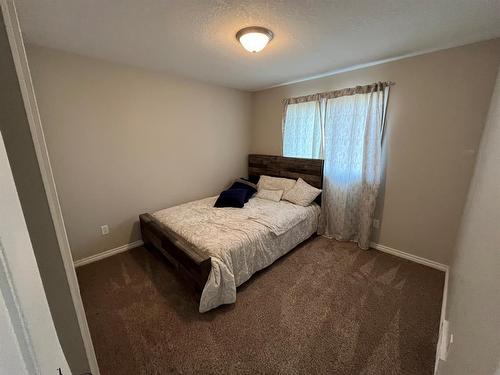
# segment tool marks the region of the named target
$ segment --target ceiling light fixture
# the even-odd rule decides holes
[[[268,43],[272,40],[274,35],[272,31],[266,28],[257,26],[253,26],[251,27],[247,27],[240,30],[236,33],[236,38],[247,51],[254,53],[258,52],[265,48]]]

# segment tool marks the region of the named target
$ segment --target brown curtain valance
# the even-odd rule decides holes
[[[389,81],[385,82],[378,82],[367,85],[348,88],[326,92],[319,93],[303,96],[291,98],[287,98],[283,100],[284,105],[301,103],[313,101],[317,101],[323,99],[330,99],[345,96],[359,94],[364,94],[383,90],[387,87],[392,86],[396,83]]]

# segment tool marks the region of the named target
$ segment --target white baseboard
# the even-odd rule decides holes
[[[105,251],[76,261],[74,263],[74,267],[78,267],[100,260],[117,254],[143,245],[143,240],[139,240]]]
[[[428,266],[441,271],[447,272],[450,266],[438,262],[421,257],[411,254],[383,245],[371,242],[370,246],[374,249],[402,258],[424,265]]]
[[[447,337],[443,337],[445,333],[443,327],[446,316],[446,311],[448,291],[449,279],[449,274],[450,272],[448,268],[446,271],[445,280],[443,291],[442,306],[440,319],[440,323],[438,340],[436,354],[435,367],[434,372],[436,375],[438,368],[440,359],[447,357],[446,353],[448,349],[447,344],[443,343],[443,339],[448,339]]]
[[[440,360],[443,356],[446,346],[442,344],[444,330],[443,329],[443,323],[445,319],[448,291],[448,284],[450,267],[448,265],[411,254],[383,245],[375,243],[371,243],[370,245],[373,249],[415,262],[445,272],[445,281],[443,290],[442,305],[441,311],[439,333],[436,354],[434,374],[436,374]]]

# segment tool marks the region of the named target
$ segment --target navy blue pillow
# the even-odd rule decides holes
[[[214,206],[219,208],[224,207],[228,207],[243,208],[243,207],[247,200],[245,202],[246,196],[247,198],[248,193],[247,189],[230,189],[222,192],[219,196]]]
[[[246,190],[247,194],[246,193],[245,204],[257,191],[258,190],[253,187],[244,183],[236,181],[236,182],[232,183],[234,184],[227,190],[240,189]]]

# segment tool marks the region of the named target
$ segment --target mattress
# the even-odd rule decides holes
[[[210,257],[212,268],[208,279],[201,295],[199,311],[205,312],[223,304],[235,303],[236,299],[236,288],[247,280],[256,272],[271,264],[317,231],[320,208],[315,203],[305,208],[285,201],[275,202],[258,198],[251,198],[243,208],[214,208],[213,206],[217,197],[211,197],[158,211],[152,214],[156,221],[175,237],[175,241],[180,247],[187,248],[203,257]]]

